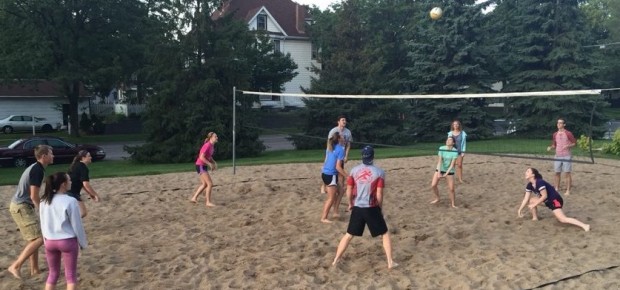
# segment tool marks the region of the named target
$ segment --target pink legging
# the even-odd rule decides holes
[[[55,285],[56,284],[60,274],[60,269],[61,257],[64,262],[65,276],[67,284],[77,284],[77,263],[79,248],[77,238],[68,238],[70,239],[53,240],[45,239],[45,247],[46,257],[49,269],[49,272],[46,283]]]

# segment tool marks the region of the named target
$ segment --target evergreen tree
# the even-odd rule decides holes
[[[507,57],[513,65],[507,68],[509,72],[505,86],[505,91],[514,92],[598,88],[598,83],[595,77],[597,68],[592,55],[584,51],[588,39],[583,14],[579,7],[579,1],[547,1],[529,0],[527,1],[502,1],[498,6],[497,12],[516,14],[513,24],[513,31]],[[606,105],[599,96],[569,96],[558,98],[513,98],[506,101],[507,113],[510,119],[518,120],[517,125],[520,133],[530,137],[548,136],[555,128],[555,120],[560,117],[565,117],[576,134],[588,134],[591,112],[595,106],[599,108]],[[594,125],[600,125],[603,121],[601,114],[594,111]],[[501,9],[503,5],[509,5],[511,10]]]
[[[272,53],[272,47],[263,35],[257,35],[248,30],[247,24],[233,19],[231,15],[216,19],[210,17],[221,1],[185,0],[180,2],[172,1],[164,13],[166,22],[173,28],[165,35],[169,37],[152,51],[153,65],[147,72],[155,93],[149,100],[145,120],[145,129],[147,133],[147,144],[129,150],[135,160],[142,162],[186,162],[194,160],[198,149],[209,131],[217,132],[220,138],[216,150],[216,158],[229,158],[232,153],[232,90],[235,85],[238,90],[248,89],[252,90],[281,89],[283,83],[293,78],[295,66],[290,57]],[[265,148],[258,139],[258,132],[249,128],[255,126],[257,111],[251,108],[258,99],[245,96],[237,99],[236,151],[239,157],[258,155]]]
[[[313,11],[313,16],[316,22],[311,28],[313,40],[320,48],[321,67],[313,70],[320,76],[312,80],[310,88],[306,88],[306,92],[328,94],[395,94],[403,91],[402,79],[405,75],[401,68],[403,62],[407,61],[404,46],[404,36],[396,28],[405,24],[410,15],[409,1],[399,0],[382,1],[350,0],[334,6],[334,11]],[[335,126],[337,117],[343,113],[348,119],[348,127],[352,130],[356,143],[405,144],[409,138],[404,126],[403,117],[407,109],[401,100],[363,99],[306,99],[302,117],[306,121],[303,132],[311,137],[294,136],[293,140],[296,148],[324,148],[328,130]]]
[[[486,56],[488,49],[482,45],[484,21],[481,11],[482,7],[472,1],[442,1],[443,17],[434,21],[427,14],[437,2],[427,1],[415,2],[417,13],[415,17],[423,20],[411,25],[412,37],[409,44],[410,50],[409,56],[413,64],[408,69],[410,78],[406,83],[412,92],[418,94],[441,94],[489,92],[492,81],[486,69],[487,65]],[[490,119],[484,109],[486,102],[482,99],[418,99],[411,102],[411,112],[412,126],[419,140],[437,140],[445,137],[452,121],[458,118],[462,123],[464,128],[472,139],[483,138],[492,134]]]

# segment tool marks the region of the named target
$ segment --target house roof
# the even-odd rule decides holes
[[[234,13],[234,18],[240,19],[249,22],[259,11],[264,6],[288,36],[305,37],[309,37],[305,28],[306,20],[309,16],[308,7],[289,0],[228,0],[223,3],[220,9],[213,14],[213,18],[219,18],[230,13]]]
[[[58,84],[52,81],[46,80],[25,80],[21,81],[16,81],[4,82],[0,81],[0,97],[62,97],[60,88]],[[83,85],[80,89],[80,96],[84,97],[88,95]]]

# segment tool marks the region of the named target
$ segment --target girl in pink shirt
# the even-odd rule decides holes
[[[209,170],[213,171],[217,169],[217,164],[212,157],[214,150],[214,144],[218,142],[218,138],[217,134],[213,132],[209,132],[200,150],[195,163],[196,167],[196,171],[199,175],[199,178],[201,183],[191,198],[191,202],[197,203],[198,196],[204,189],[206,200],[206,207],[212,207],[216,205],[211,202],[211,195],[213,184],[210,176],[208,172]]]

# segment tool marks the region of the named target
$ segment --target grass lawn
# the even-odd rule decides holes
[[[91,178],[103,178],[123,176],[151,175],[186,171],[191,172],[195,170],[192,162],[177,164],[139,164],[128,161],[117,161],[103,160],[90,165]],[[529,154],[551,157],[545,150],[550,140],[514,139],[504,139],[473,141],[467,143],[467,150],[472,154],[490,154],[494,153]],[[236,159],[236,165],[240,166],[291,163],[303,163],[312,162],[321,163],[324,159],[323,150],[284,150],[265,152],[257,157]],[[435,155],[440,144],[434,143],[420,143],[407,147],[381,148],[376,151],[376,159]],[[23,168],[10,168],[0,168],[0,185],[16,185],[23,171]],[[67,170],[70,164],[56,164],[46,168],[48,173]],[[608,158],[620,160],[620,156],[613,156],[596,153],[594,158]],[[227,167],[232,166],[232,160],[222,160],[217,162],[220,167]],[[590,154],[579,149],[573,149],[573,155],[589,156]],[[351,159],[359,159],[359,149],[352,149]],[[595,144],[600,147],[605,141],[597,140]],[[123,141],[136,141],[136,139],[131,140],[127,139]]]

